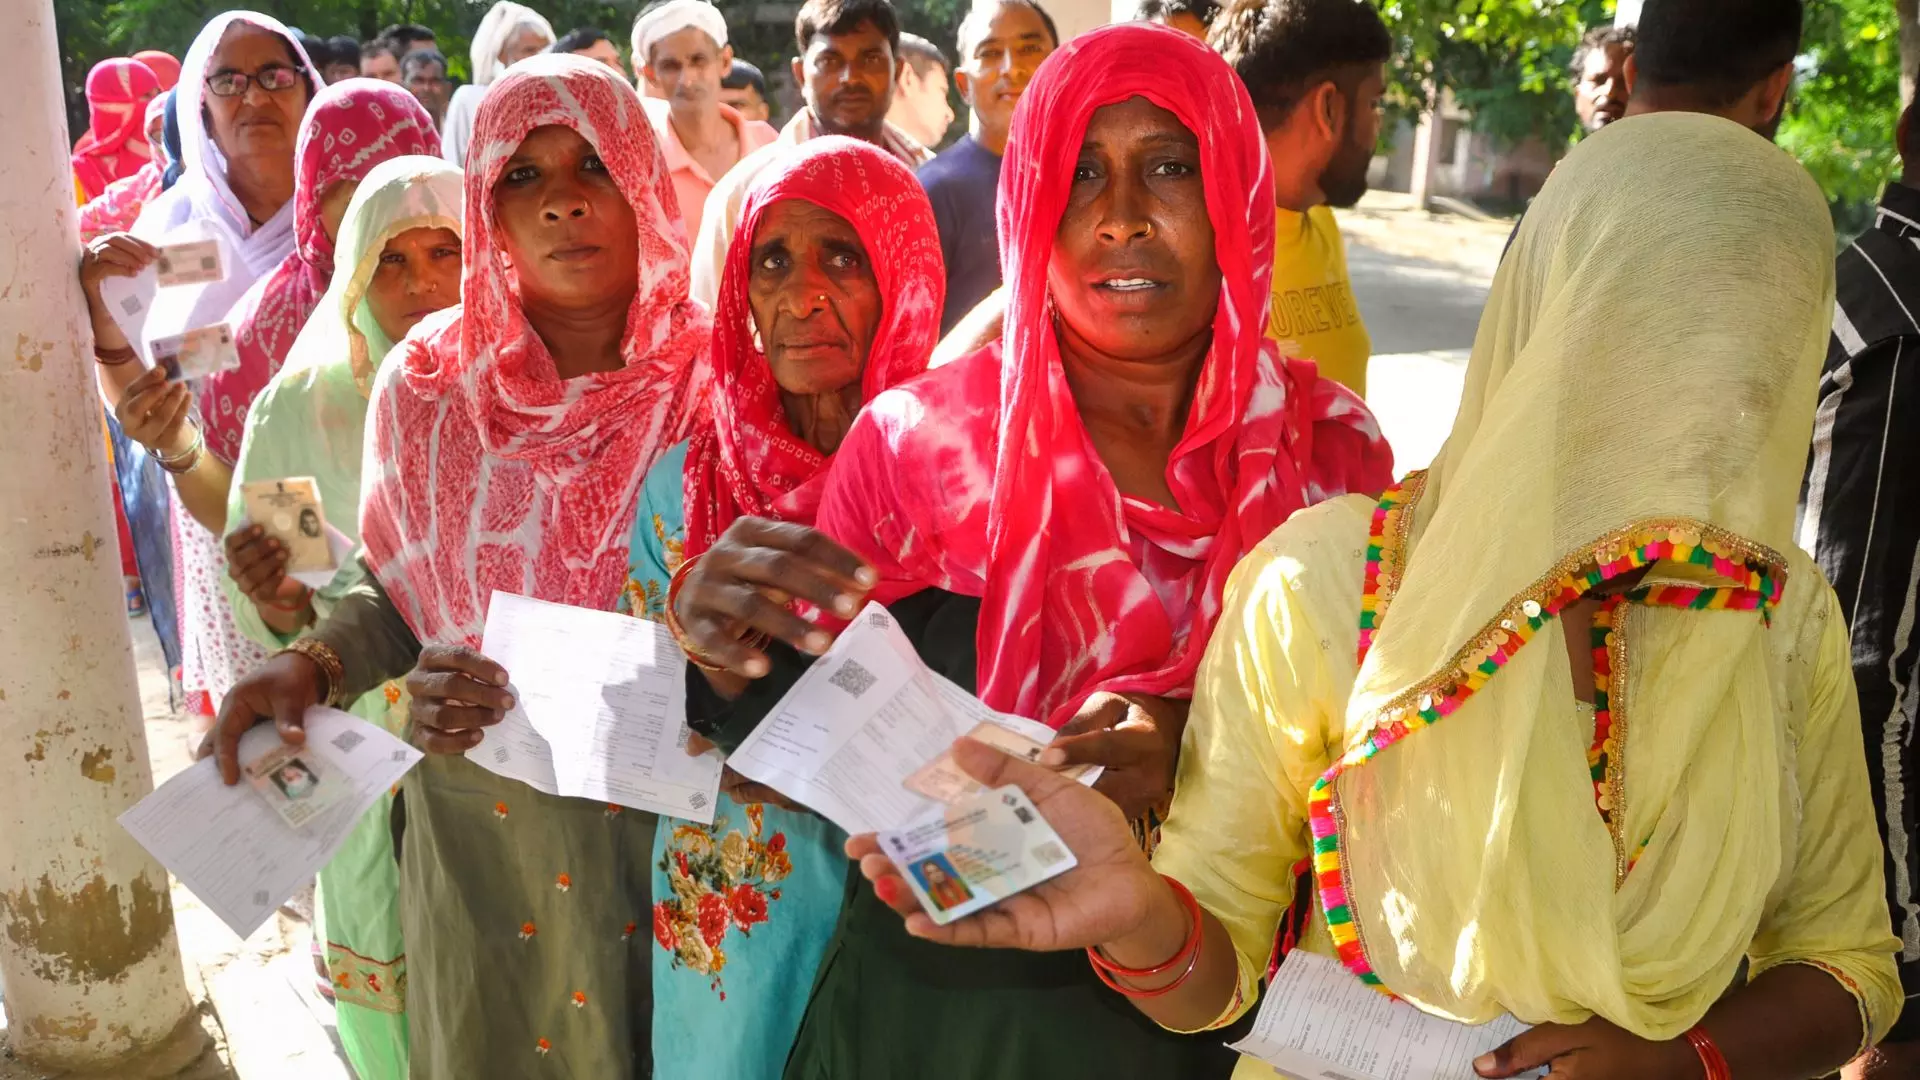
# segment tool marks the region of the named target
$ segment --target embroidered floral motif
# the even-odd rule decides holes
[[[401,691],[399,687],[396,683],[390,682],[384,686],[384,697],[387,703],[390,707],[398,704],[401,696]]]
[[[519,933],[520,940],[525,941],[534,937],[537,931],[535,925],[532,921],[527,921],[522,924]]]
[[[572,882],[569,874],[563,872],[557,875],[555,883],[557,889],[562,892],[570,892]]]
[[[764,808],[757,803],[745,807],[748,831],[729,829],[728,817],[718,817],[711,828],[693,824],[677,825],[658,865],[670,883],[672,896],[656,903],[653,910],[653,934],[660,947],[673,955],[673,967],[684,966],[710,978],[710,988],[725,1000],[721,974],[728,960],[723,945],[730,930],[749,937],[754,926],[770,921],[770,905],[781,898],[777,884],[793,872],[784,832],[765,836]]]
[[[587,1002],[587,995],[582,991],[577,990],[572,993],[571,998],[572,1004],[576,1009],[583,1008]]]
[[[539,1055],[544,1056],[550,1052],[551,1048],[551,1043],[545,1038],[539,1038],[536,1042],[535,1050]]]
[[[494,813],[497,819],[505,819],[509,814],[509,809],[506,803],[502,802],[496,802],[494,809]]]
[[[334,984],[336,1004],[350,1004],[393,1015],[405,1014],[406,973],[404,955],[390,962],[380,962],[356,953],[338,944],[329,942],[326,947],[326,962]]]

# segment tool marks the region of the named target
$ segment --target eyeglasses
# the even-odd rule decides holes
[[[208,77],[204,84],[213,95],[221,97],[232,97],[244,94],[250,83],[257,83],[264,91],[273,92],[290,89],[301,81],[301,73],[293,68],[282,65],[269,65],[250,75],[240,72],[224,72]]]

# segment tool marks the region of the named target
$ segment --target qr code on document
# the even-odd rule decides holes
[[[843,690],[856,699],[864,695],[877,681],[876,677],[854,660],[846,660],[834,673],[829,680],[831,684]]]
[[[331,740],[331,745],[343,753],[350,753],[366,740],[362,733],[352,730],[343,732]]]

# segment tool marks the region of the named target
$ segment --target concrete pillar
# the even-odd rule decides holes
[[[52,0],[8,0],[8,31],[0,36],[0,69],[10,73],[0,112],[9,152],[0,176],[0,399],[7,413],[0,432],[0,670],[0,972],[14,1053],[39,1067],[130,1078],[171,1075],[200,1056],[206,1043],[186,991],[165,870],[129,838],[114,819],[153,788],[117,552],[99,400],[93,386],[90,328],[74,270],[79,251]]]

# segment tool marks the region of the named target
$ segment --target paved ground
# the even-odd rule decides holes
[[[1397,468],[1402,472],[1426,466],[1447,437],[1457,405],[1466,362],[1484,302],[1512,224],[1507,221],[1478,222],[1414,209],[1406,195],[1371,192],[1356,209],[1339,212],[1355,295],[1373,341],[1374,355],[1369,368],[1369,400],[1395,450]]]

